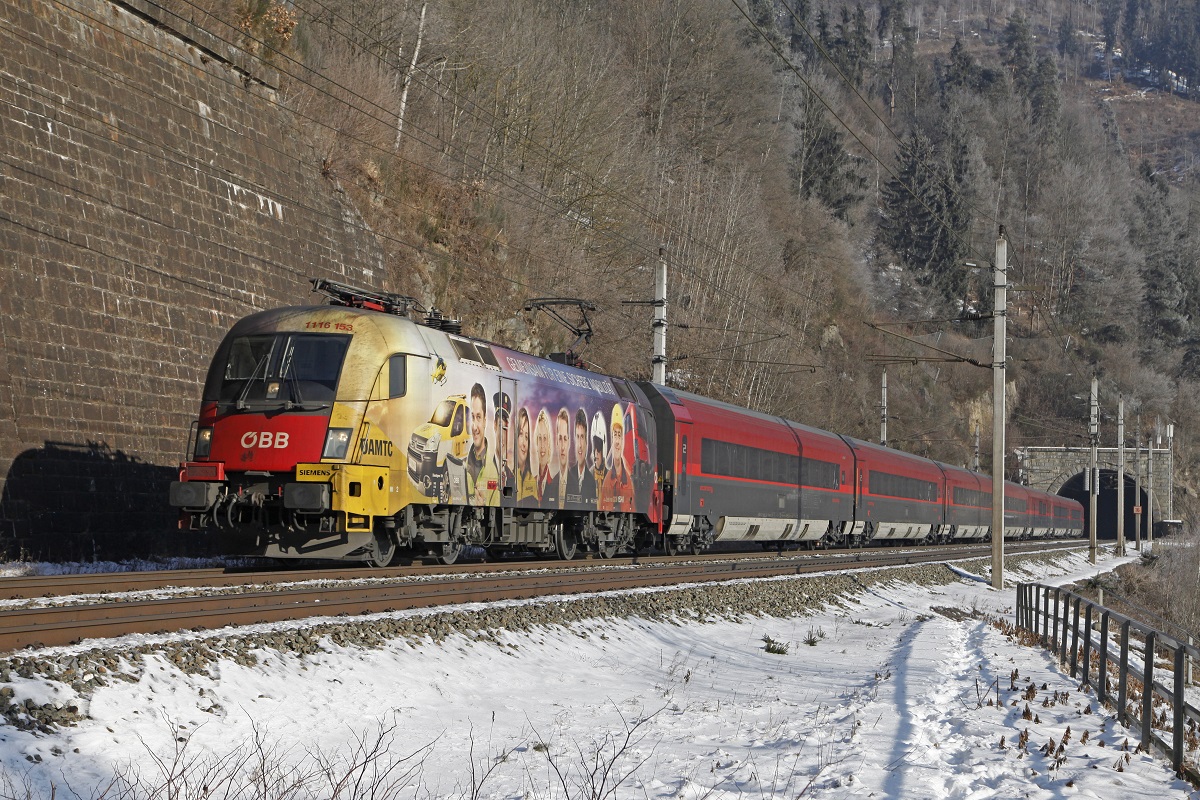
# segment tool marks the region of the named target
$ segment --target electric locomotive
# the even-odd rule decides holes
[[[390,565],[403,550],[453,563],[467,547],[554,554],[568,559],[585,548],[609,558],[657,530],[661,505],[653,472],[658,453],[647,398],[636,385],[461,335],[455,323],[433,314],[423,326],[410,318],[411,299],[315,279],[313,289],[327,295],[331,304],[264,311],[237,322],[219,345],[205,381],[200,412],[189,446],[190,455],[169,492],[187,528],[221,531],[233,552],[283,558],[314,557]]]
[[[413,300],[316,279],[313,289],[328,296],[329,305],[286,308],[256,313],[236,323],[217,349],[204,385],[200,413],[189,442],[189,455],[170,491],[170,503],[181,510],[181,526],[223,533],[230,552],[276,557],[355,560],[386,567],[402,552],[455,562],[468,546],[498,553],[521,551],[571,558],[584,550],[603,556],[650,547],[698,552],[718,543],[757,543],[766,548],[983,540],[991,536],[991,477],[664,386],[601,375],[462,335],[458,324],[433,312],[422,325],[411,319]],[[1005,482],[1005,537],[1082,536],[1082,507],[1075,501]]]

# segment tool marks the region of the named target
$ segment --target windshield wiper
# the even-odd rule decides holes
[[[288,382],[291,392],[291,398],[284,405],[285,410],[292,410],[313,411],[328,408],[329,404],[318,403],[311,406],[306,405],[302,397],[298,378],[292,368],[293,364],[292,356],[293,350],[288,349],[284,371],[284,375]]]
[[[246,402],[246,398],[249,393],[250,389],[254,383],[260,369],[264,372],[263,377],[265,381],[266,375],[266,367],[271,353],[269,350],[258,362],[247,380],[245,385],[237,398],[235,406],[237,410],[247,410],[250,405]]]

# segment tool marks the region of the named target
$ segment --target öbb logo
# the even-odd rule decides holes
[[[242,447],[246,449],[256,448],[263,449],[283,449],[288,447],[290,436],[288,432],[248,431],[242,437],[240,441]]]

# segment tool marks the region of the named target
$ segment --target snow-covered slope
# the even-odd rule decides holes
[[[170,782],[173,797],[226,796],[230,786],[253,787],[244,797],[374,797],[858,798],[1187,798],[1190,790],[1161,759],[1134,751],[1137,739],[1057,668],[1049,654],[1017,644],[993,623],[1010,617],[1016,590],[994,591],[966,567],[935,585],[910,583],[892,571],[808,615],[595,619],[516,630],[450,632],[443,640],[398,638],[373,648],[335,644],[324,628],[319,649],[306,655],[261,648],[253,659],[229,656],[185,670],[163,645],[172,637],[145,638],[139,663],[120,661],[106,674],[74,674],[74,683],[8,674],[14,696],[78,707],[79,723],[45,732],[0,728],[0,761],[9,785],[36,797],[93,797],[114,781],[138,798]],[[1097,572],[1077,553],[1048,563],[1024,560],[1015,577],[1061,583]],[[59,658],[89,651],[82,646],[57,652]]]

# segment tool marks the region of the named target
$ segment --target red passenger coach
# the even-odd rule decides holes
[[[1054,524],[1052,497],[1044,493],[1026,489],[1029,493],[1028,502],[1029,535],[1034,538],[1044,538],[1052,535]]]
[[[895,540],[900,539],[922,540],[940,534],[944,516],[942,501],[944,475],[936,463],[930,460],[859,440],[847,439],[854,451],[859,492],[854,533],[867,539]]]
[[[939,464],[946,478],[945,505],[946,510],[947,538],[955,540],[979,540],[989,536],[991,523],[992,491],[991,477],[946,464]]]
[[[982,474],[681,391],[640,382],[653,410],[661,446],[659,470],[664,493],[664,544],[668,550],[700,551],[715,542],[756,542],[767,548],[798,544],[859,546],[874,541],[936,542],[985,539],[991,536],[992,478]],[[1057,502],[1067,509],[1076,502],[1006,482],[1005,525],[1009,537],[1049,536],[1054,519],[1046,513]]]
[[[672,522],[667,531],[668,549],[700,550],[715,541],[774,544],[836,540],[848,531],[854,515],[853,457],[842,437],[776,417],[648,383],[639,384],[649,397],[658,429],[661,456],[668,452],[665,443],[674,441],[673,459],[661,469],[673,488],[670,499]]]
[[[1082,507],[1078,502],[1056,495],[1052,499],[1054,522],[1054,535],[1073,537],[1083,536],[1083,516]]]
[[[1005,538],[1021,539],[1029,538],[1033,522],[1030,512],[1030,493],[1026,488],[1018,484],[1006,481],[1004,485],[1005,497]]]

